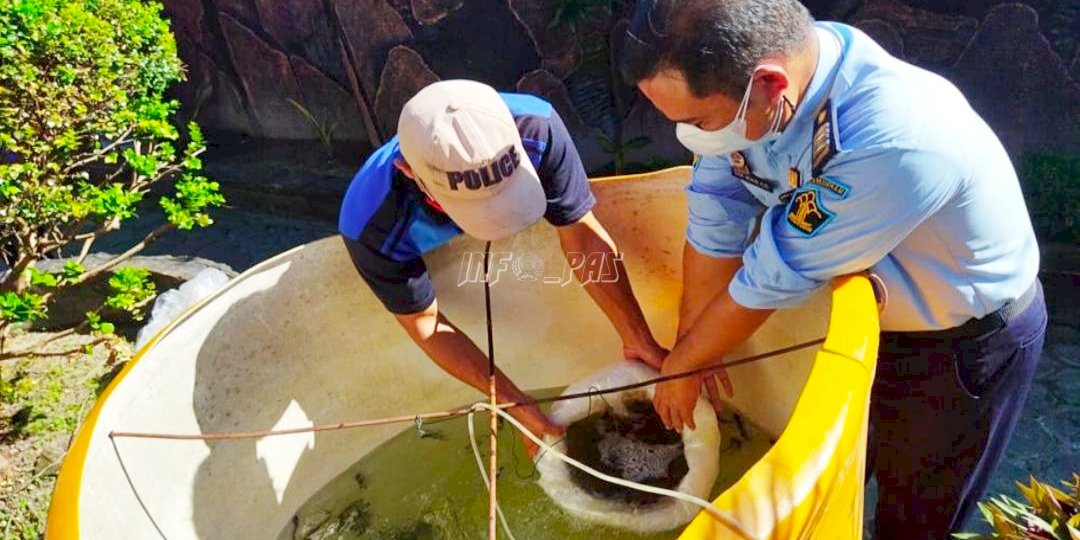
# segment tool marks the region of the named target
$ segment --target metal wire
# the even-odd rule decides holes
[[[108,436],[115,438],[135,438],[181,440],[212,440],[216,441],[237,440],[306,433],[345,430],[369,426],[397,423],[414,423],[418,418],[427,421],[465,416],[471,411],[471,407],[467,407],[438,412],[414,414],[383,418],[327,424],[290,429],[191,434],[111,431]],[[659,377],[638,383],[605,389],[532,400],[520,403],[510,402],[497,404],[497,408],[505,410],[523,406],[535,405],[567,400],[588,398],[647,386],[661,382],[699,375],[716,368],[716,365],[682,373]],[[725,363],[722,367],[733,368],[825,343],[823,337]]]

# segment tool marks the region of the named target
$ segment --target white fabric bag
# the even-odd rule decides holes
[[[701,509],[698,505],[668,497],[652,505],[636,507],[628,503],[600,498],[588,493],[573,482],[569,466],[554,456],[541,453],[536,464],[541,476],[537,483],[558,504],[571,514],[584,519],[614,527],[645,533],[670,530],[688,523]],[[717,475],[720,438],[715,412],[703,396],[698,401],[694,411],[695,430],[684,429],[682,436],[688,471],[674,490],[708,500]],[[655,386],[603,395],[604,399],[577,399],[555,402],[549,415],[556,424],[567,426],[590,415],[611,408],[616,415],[627,415],[622,403],[628,398],[652,401]],[[562,393],[567,394],[617,387],[653,379],[660,375],[653,369],[637,361],[625,361],[576,382]],[[560,452],[566,453],[566,443],[548,435],[544,440]]]

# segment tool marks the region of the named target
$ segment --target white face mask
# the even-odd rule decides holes
[[[749,140],[746,136],[747,125],[746,116],[753,83],[753,76],[750,81],[734,119],[731,123],[724,127],[715,131],[705,131],[691,124],[677,123],[676,130],[676,136],[682,145],[696,154],[704,156],[723,156],[776,140],[780,135],[779,127],[782,120],[783,108],[778,105],[776,114],[767,132],[760,138],[756,140]],[[783,100],[782,96],[778,100],[778,104]]]

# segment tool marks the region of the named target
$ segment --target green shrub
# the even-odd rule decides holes
[[[1019,171],[1028,205],[1037,234],[1042,241],[1075,244],[1080,243],[1080,156],[1068,156],[1044,154],[1029,154],[1021,157]]]
[[[1063,490],[1030,478],[1030,485],[1016,484],[1026,500],[1022,502],[1003,495],[978,505],[985,521],[993,528],[991,534],[965,533],[952,534],[954,539],[961,540],[989,540],[994,539],[1017,540],[1075,540],[1080,537],[1080,474],[1074,474],[1071,481],[1062,481]]]
[[[200,175],[204,141],[198,126],[192,122],[182,132],[174,123],[179,103],[165,98],[166,88],[184,77],[174,38],[158,3],[134,0],[0,0],[0,257],[0,360],[33,351],[4,351],[4,342],[15,324],[48,318],[47,304],[67,287],[106,274],[169,230],[209,226],[213,222],[206,211],[224,203],[217,184]],[[163,214],[160,225],[130,249],[100,267],[87,270],[81,264],[97,238],[119,228],[122,222],[136,216],[138,204],[156,183],[172,187],[158,202]],[[122,271],[108,281],[114,293],[105,304],[136,315],[155,294],[144,272]],[[65,247],[78,256],[60,272],[49,274],[34,270],[35,262],[63,253]],[[112,327],[99,319],[98,310],[89,312],[85,322],[70,331],[88,328],[105,335]]]

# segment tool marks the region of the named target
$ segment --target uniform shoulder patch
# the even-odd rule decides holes
[[[814,121],[812,145],[812,177],[820,176],[829,160],[836,155],[838,150],[833,128],[832,109],[831,100],[827,100],[817,112]]]
[[[834,218],[835,214],[825,207],[817,189],[813,187],[807,187],[794,193],[788,209],[787,220],[790,225],[808,237],[812,237]]]

